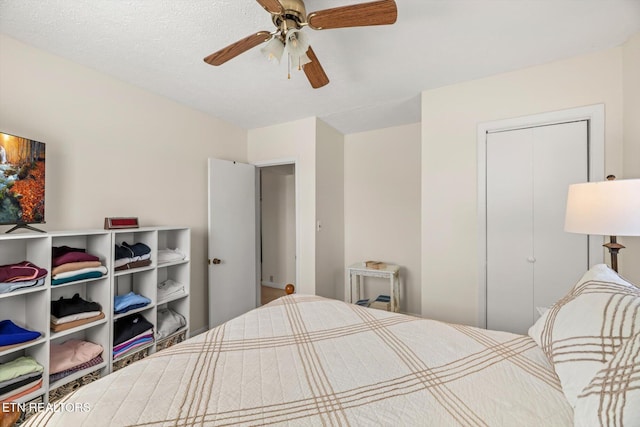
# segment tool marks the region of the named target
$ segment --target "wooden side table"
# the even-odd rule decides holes
[[[397,265],[388,265],[384,268],[380,269],[367,268],[363,263],[357,263],[347,267],[349,278],[349,293],[348,291],[349,302],[353,303],[359,300],[362,293],[362,289],[364,281],[364,277],[378,277],[388,279],[390,284],[390,307],[392,312],[398,312],[400,303],[399,280],[399,271],[400,267]]]

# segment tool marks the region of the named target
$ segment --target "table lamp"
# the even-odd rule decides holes
[[[564,229],[568,232],[584,234],[610,236],[610,242],[603,245],[608,248],[611,256],[611,266],[613,270],[618,271],[617,254],[624,246],[617,242],[617,236],[640,236],[640,179],[615,180],[615,176],[611,175],[603,182],[590,182],[570,185],[568,194]]]

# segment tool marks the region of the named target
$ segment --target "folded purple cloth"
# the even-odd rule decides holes
[[[0,321],[0,346],[14,345],[33,340],[41,336],[39,332],[29,330],[22,328],[15,324],[10,320]]]
[[[39,267],[32,263],[27,261],[23,261],[19,263],[0,266],[0,282],[5,283],[33,280],[43,277],[47,275],[47,270]]]
[[[61,379],[74,373],[78,371],[86,369],[103,363],[103,359],[100,355],[86,362],[64,371],[53,374],[50,374],[49,379],[51,383],[57,380]]]
[[[113,349],[114,353],[119,352],[123,349],[127,348],[133,344],[140,342],[147,342],[153,339],[153,333],[152,333],[140,336],[135,339],[130,340],[117,346],[114,346]]]
[[[85,252],[67,252],[67,253],[52,259],[52,266],[56,267],[60,265],[72,262],[91,261],[100,261],[99,257],[89,254]]]

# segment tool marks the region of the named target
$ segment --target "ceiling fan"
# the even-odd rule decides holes
[[[397,18],[397,7],[394,0],[382,0],[316,11],[307,15],[304,0],[256,0],[262,7],[272,15],[272,20],[277,29],[273,32],[261,31],[244,38],[204,58],[205,62],[211,65],[218,66],[256,46],[268,42],[263,49],[264,54],[279,59],[285,50],[289,60],[303,70],[312,87],[319,88],[328,84],[329,80],[313,50],[308,43],[305,34],[300,31],[302,27],[307,26],[316,30],[377,25],[387,25],[395,23]]]

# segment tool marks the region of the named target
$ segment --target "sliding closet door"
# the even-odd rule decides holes
[[[588,244],[587,237],[564,232],[564,215],[568,185],[588,181],[588,152],[587,121],[581,121],[487,134],[486,158],[487,277],[487,328],[525,333],[539,316],[537,309],[547,307],[563,295],[588,267]]]

